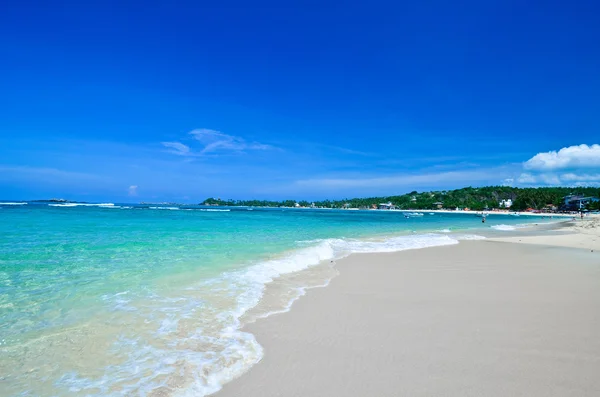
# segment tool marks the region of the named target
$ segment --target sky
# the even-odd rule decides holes
[[[74,200],[125,202],[152,201],[200,202],[208,197],[243,199],[316,199],[387,195],[485,185],[542,186],[600,185],[600,23],[600,3],[593,1],[388,1],[353,2],[171,1],[31,1],[3,0],[0,20],[0,199],[39,199],[57,197]]]

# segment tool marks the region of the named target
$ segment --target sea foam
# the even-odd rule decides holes
[[[212,365],[210,375],[205,378],[197,377],[194,384],[185,395],[189,396],[206,395],[216,392],[226,383],[243,373],[262,358],[263,350],[253,336],[240,330],[241,326],[240,318],[259,303],[262,298],[266,285],[284,275],[301,271],[326,261],[333,261],[355,253],[381,253],[448,245],[458,244],[457,240],[445,235],[433,234],[391,237],[384,240],[370,240],[327,239],[314,241],[313,245],[295,250],[274,259],[257,263],[245,269],[226,273],[202,286],[204,288],[210,285],[220,285],[233,286],[238,293],[236,308],[220,317],[226,320],[225,333],[236,347],[228,346],[223,353],[235,352],[243,358],[243,362],[237,361],[233,367]],[[293,302],[306,292],[302,288],[283,310],[267,313],[263,318],[271,314],[289,311]],[[230,362],[233,357],[227,357],[226,362]]]
[[[101,203],[97,204],[87,203],[62,203],[60,204],[48,204],[48,206],[55,207],[93,207],[110,208],[115,207],[115,203]]]
[[[502,224],[498,225],[495,225],[491,226],[491,228],[496,230],[503,231],[513,231],[517,229],[515,226],[509,225]]]
[[[117,312],[127,313],[153,327],[154,331],[144,337],[137,335],[120,337],[113,348],[117,351],[128,354],[127,360],[119,365],[107,367],[103,376],[93,379],[88,379],[73,372],[67,373],[60,379],[59,384],[75,392],[84,393],[100,390],[101,394],[120,396],[149,393],[172,378],[177,378],[184,368],[194,373],[178,395],[189,396],[203,396],[217,392],[223,385],[244,373],[263,357],[263,348],[250,333],[243,331],[242,317],[261,302],[267,285],[282,276],[298,272],[323,263],[328,263],[355,253],[392,252],[438,246],[458,244],[458,240],[442,234],[423,234],[395,237],[379,240],[335,239],[312,240],[307,247],[305,242],[299,242],[299,248],[266,260],[257,261],[244,268],[226,272],[188,287],[177,297],[167,297],[156,295],[135,299],[128,291],[103,296],[103,300]],[[300,288],[282,309],[263,314],[259,318],[290,310],[293,302],[305,293],[305,288]],[[328,279],[320,285],[327,285]]]

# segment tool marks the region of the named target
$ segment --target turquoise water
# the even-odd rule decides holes
[[[491,228],[510,230],[515,225],[530,221],[540,222],[539,218],[491,215],[485,225],[471,214],[428,214],[406,218],[402,212],[237,208],[216,210],[212,208],[117,205],[84,206],[35,204],[16,205],[0,203],[0,395],[44,396],[59,395],[206,395],[218,390],[220,385],[245,371],[262,357],[262,348],[251,335],[239,329],[261,305],[266,285],[292,274],[306,274],[306,287],[320,277],[324,282],[331,277],[331,261],[355,252],[384,252],[449,244]],[[279,289],[278,295],[255,318],[286,309],[299,294],[304,282],[300,279]]]

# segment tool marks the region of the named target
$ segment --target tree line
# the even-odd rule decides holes
[[[563,205],[565,196],[572,194],[595,197],[600,197],[600,188],[586,187],[577,188],[559,187],[523,188],[503,186],[475,187],[466,187],[461,189],[423,192],[414,191],[402,195],[334,200],[319,200],[311,202],[305,200],[297,201],[292,199],[279,201],[261,200],[224,200],[212,198],[206,199],[201,205],[275,207],[293,207],[297,204],[302,207],[335,208],[371,208],[382,203],[390,203],[400,209],[413,209],[418,210],[435,209],[440,206],[445,209],[466,208],[479,211],[500,208],[500,203],[504,200],[512,200],[511,210],[522,211],[529,208],[540,210],[549,205],[559,208]],[[590,204],[588,209],[593,210],[600,209],[600,202]]]

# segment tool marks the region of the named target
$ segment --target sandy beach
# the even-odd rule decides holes
[[[246,327],[264,348],[264,358],[247,373],[228,384],[216,396],[227,396],[600,396],[600,222],[597,218],[573,223],[565,229],[568,234],[547,236],[505,237],[478,241],[462,241],[457,245],[382,254],[355,254],[336,263],[339,274],[328,287],[313,289],[295,303],[290,312],[271,316]]]
[[[566,233],[559,235],[544,235],[544,234],[529,236],[495,238],[492,240],[496,241],[531,244],[538,245],[550,245],[560,247],[569,247],[600,251],[600,216],[590,216],[583,220],[577,219],[571,222],[566,222],[564,225],[560,225],[560,231]]]

